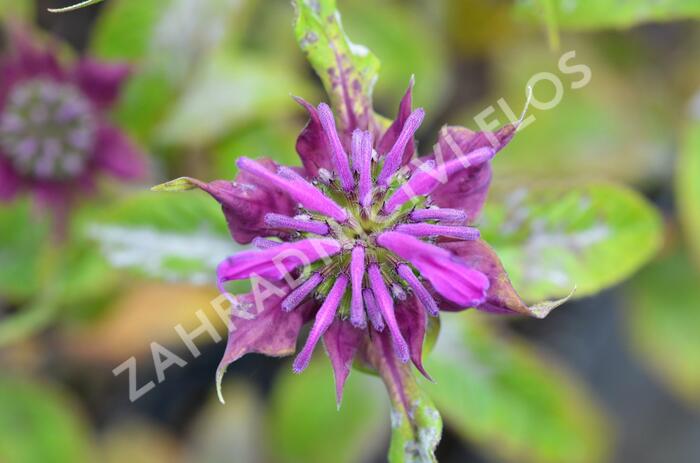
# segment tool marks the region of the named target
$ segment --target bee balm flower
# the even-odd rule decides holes
[[[234,239],[241,243],[253,243],[257,249],[241,252],[223,261],[218,268],[219,285],[232,280],[252,279],[275,283],[272,297],[258,298],[255,292],[235,299],[238,311],[258,304],[256,317],[246,320],[236,319],[219,372],[219,379],[228,365],[249,351],[281,356],[293,353],[301,327],[310,320],[311,330],[293,364],[295,373],[305,370],[318,343],[323,340],[335,370],[338,401],[353,358],[373,337],[381,337],[401,362],[412,361],[423,374],[422,349],[428,317],[437,317],[440,310],[476,309],[500,313],[521,313],[543,317],[552,305],[531,309],[515,294],[498,259],[472,225],[485,200],[491,176],[490,161],[511,139],[516,127],[510,125],[491,135],[457,127],[445,127],[431,156],[415,158],[414,136],[424,117],[423,109],[411,111],[411,89],[401,103],[398,117],[386,131],[354,127],[347,133],[338,133],[332,111],[325,103],[315,107],[300,99],[311,118],[296,144],[304,168],[282,167],[269,160],[238,159],[240,173],[236,181],[203,182],[185,177],[161,186],[161,190],[201,188],[221,203]]]
[[[102,64],[86,57],[71,67],[64,66],[53,50],[41,48],[30,40],[26,33],[14,25],[10,27],[8,52],[0,61],[0,200],[10,200],[22,190],[28,190],[35,195],[39,203],[55,213],[60,222],[67,208],[77,194],[92,191],[97,172],[105,172],[122,179],[132,179],[141,175],[144,168],[141,155],[125,135],[106,121],[105,112],[116,100],[121,85],[128,73],[126,66]]]

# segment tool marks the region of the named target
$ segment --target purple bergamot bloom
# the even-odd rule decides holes
[[[68,67],[59,58],[55,48],[41,46],[16,24],[8,26],[8,42],[4,56],[0,60],[0,200],[9,201],[22,191],[32,192],[38,204],[55,215],[59,231],[67,211],[77,195],[90,193],[94,190],[96,175],[102,171],[120,179],[129,180],[142,176],[144,172],[144,158],[128,137],[108,122],[105,112],[115,103],[122,85],[129,72],[127,65],[103,63],[84,57]]]
[[[217,374],[219,381],[227,366],[248,352],[277,356],[293,354],[302,325],[313,320],[310,332],[292,367],[297,374],[306,368],[321,338],[334,368],[338,402],[355,355],[367,359],[370,346],[405,363],[410,361],[427,377],[421,359],[428,317],[438,317],[440,310],[455,311],[471,308],[494,313],[545,316],[557,303],[529,307],[517,296],[495,252],[480,238],[479,230],[472,226],[485,201],[491,179],[491,159],[512,139],[518,124],[508,125],[494,133],[476,132],[460,127],[443,127],[431,156],[416,158],[414,136],[424,117],[423,109],[411,110],[412,84],[401,103],[397,119],[384,131],[366,123],[367,130],[351,127],[347,133],[338,133],[332,110],[324,103],[316,107],[298,98],[311,117],[296,143],[303,167],[283,167],[268,159],[254,160],[243,157],[237,161],[240,172],[236,180],[207,183],[185,177],[156,188],[162,190],[201,188],[221,203],[233,238],[240,243],[251,243],[258,249],[241,252],[223,261],[218,268],[219,285],[232,280],[253,279],[253,283],[265,282],[265,298],[259,290],[235,298],[234,316],[226,350]]]

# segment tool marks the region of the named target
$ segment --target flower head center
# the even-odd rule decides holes
[[[92,104],[73,85],[40,78],[18,83],[9,92],[0,119],[0,146],[2,153],[11,163],[16,170],[28,177],[56,180],[68,180],[76,177],[84,171],[95,143],[96,129]]]

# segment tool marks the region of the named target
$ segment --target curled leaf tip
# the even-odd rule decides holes
[[[181,177],[155,186],[151,187],[151,191],[158,192],[176,192],[189,190],[197,188],[197,186],[190,177]]]
[[[221,403],[225,405],[225,401],[223,395],[221,386],[224,374],[225,374],[226,368],[219,368],[216,373],[216,387],[218,399]]]
[[[93,5],[101,2],[104,0],[86,0],[66,7],[56,8],[48,8],[47,10],[52,13],[64,13],[73,11]]]
[[[566,297],[556,300],[543,302],[531,307],[530,310],[531,313],[535,318],[542,319],[546,318],[552,310],[562,305],[571,299],[577,290],[577,286],[574,286],[570,293]]]

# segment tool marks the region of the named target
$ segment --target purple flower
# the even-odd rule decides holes
[[[474,132],[461,127],[444,127],[432,155],[416,158],[414,136],[424,116],[422,109],[412,111],[410,87],[393,122],[385,131],[377,131],[373,124],[338,133],[331,109],[325,103],[316,107],[298,98],[311,117],[296,143],[303,168],[282,167],[268,160],[238,159],[239,175],[235,182],[218,181],[208,184],[189,178],[175,180],[158,189],[202,188],[221,203],[233,237],[240,243],[253,243],[258,250],[244,251],[229,258],[218,267],[219,283],[243,279],[264,280],[270,295],[259,304],[257,317],[231,330],[228,346],[219,369],[219,379],[229,364],[250,351],[272,355],[290,355],[304,322],[311,322],[311,330],[293,365],[295,373],[305,369],[321,338],[335,370],[338,402],[355,355],[362,360],[377,342],[390,347],[393,357],[405,363],[410,361],[427,376],[422,364],[422,349],[429,317],[437,317],[440,310],[456,311],[471,308],[491,312],[544,316],[555,304],[530,308],[516,295],[495,253],[480,238],[479,231],[471,226],[485,202],[491,177],[490,161],[511,139],[517,127],[510,125],[495,133]],[[243,297],[250,304],[259,289]]]
[[[24,190],[32,192],[39,204],[55,214],[59,230],[67,210],[78,194],[93,192],[97,172],[105,172],[125,181],[143,176],[144,164],[142,155],[125,135],[108,122],[105,113],[116,101],[122,84],[128,75],[128,67],[122,65],[104,64],[85,57],[69,67],[63,64],[53,48],[42,48],[14,23],[8,27],[9,43],[7,54],[0,60],[0,200],[8,201]]]

